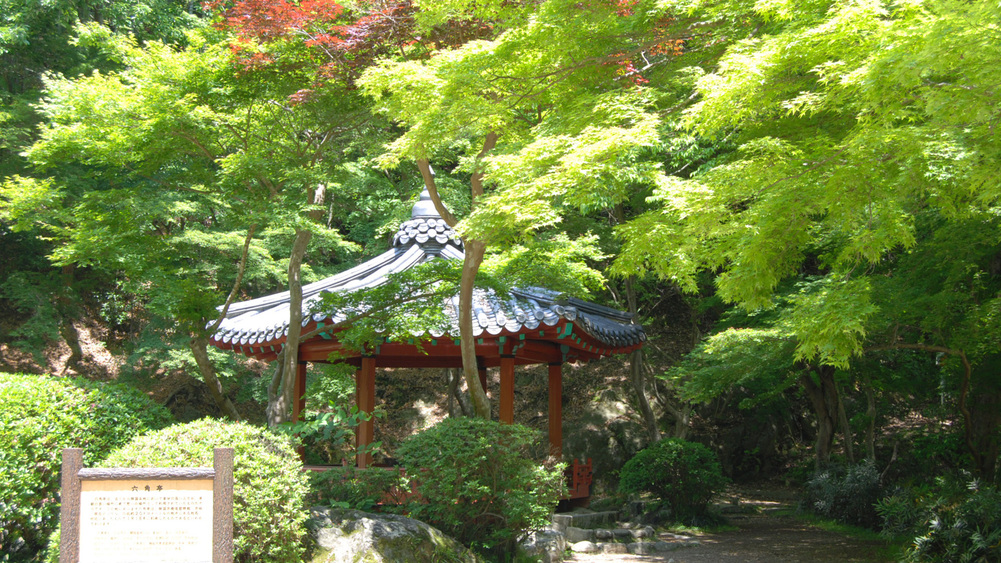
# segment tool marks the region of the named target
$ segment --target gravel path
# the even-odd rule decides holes
[[[700,534],[692,537],[699,545],[680,546],[676,550],[649,555],[605,554],[576,554],[566,561],[586,562],[761,563],[886,563],[893,560],[886,557],[886,543],[881,541],[862,540],[819,529],[792,517],[775,514],[779,510],[794,506],[785,491],[742,491],[740,504],[757,506],[760,513],[728,515],[729,523],[739,530]],[[662,534],[661,540],[672,542],[671,534]]]

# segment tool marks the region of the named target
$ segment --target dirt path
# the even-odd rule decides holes
[[[679,546],[676,550],[650,555],[602,554],[576,554],[566,561],[584,562],[707,563],[886,563],[893,560],[886,557],[886,542],[858,539],[820,529],[778,512],[795,506],[785,491],[741,491],[740,506],[751,505],[759,511],[752,514],[729,514],[728,521],[739,530],[700,534],[691,537],[699,545]],[[672,542],[671,534],[662,534],[661,540]]]

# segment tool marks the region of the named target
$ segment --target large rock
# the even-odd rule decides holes
[[[318,552],[313,559],[313,563],[372,563],[410,561],[436,561],[462,563],[476,563],[481,561],[464,546],[435,528],[417,520],[397,515],[368,513],[356,510],[316,507],[311,510],[311,518],[308,525],[319,547]]]
[[[561,532],[553,528],[528,532],[518,543],[515,560],[526,560],[541,563],[561,563],[564,559],[564,555],[567,548],[568,538]]]

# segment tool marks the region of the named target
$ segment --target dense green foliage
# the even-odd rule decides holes
[[[100,318],[115,353],[129,358],[124,379],[150,386],[157,371],[181,370],[202,377],[227,415],[240,417],[227,396],[247,367],[206,344],[221,303],[281,291],[381,252],[430,172],[464,239],[489,247],[475,279],[480,286],[539,285],[639,312],[651,336],[669,334],[671,349],[647,346],[651,370],[638,363],[630,381],[652,442],[661,432],[718,431],[707,419],[728,408],[753,421],[794,409],[813,424],[789,423],[787,453],[812,440],[818,472],[833,461],[859,468],[885,467],[888,478],[969,468],[985,484],[1001,480],[1001,138],[998,134],[1001,6],[957,0],[762,0],[485,1],[280,3],[240,0],[201,7],[172,0],[93,2],[0,0],[0,325],[0,343],[43,357],[45,347],[65,341],[79,363],[79,321]],[[360,296],[330,295],[322,305],[360,313],[340,339],[359,349],[381,334],[416,334],[443,320],[438,302],[461,286],[458,268],[436,263]],[[814,506],[826,514],[871,525],[872,468],[814,476]],[[327,443],[328,462],[351,452],[336,408],[295,429]],[[337,496],[357,507],[375,498],[363,480],[348,478]],[[311,385],[311,400],[345,399],[343,377]],[[290,384],[256,384],[258,398],[277,405],[290,397]],[[467,516],[468,536],[485,520]],[[690,327],[680,327],[678,310],[690,313]]]
[[[819,514],[852,525],[877,530],[880,524],[876,509],[876,505],[883,496],[879,473],[871,460],[860,464],[852,466],[834,466],[828,467],[814,475],[807,483],[807,494],[804,501],[808,508]]]
[[[901,489],[878,504],[878,511],[883,520],[884,531],[888,534],[913,538],[902,560],[915,563],[941,563],[959,561],[996,561],[1001,559],[1001,492],[997,487],[970,480],[969,475],[937,478],[934,483]]]
[[[672,512],[672,516],[680,521],[690,521],[707,515],[710,501],[728,483],[713,452],[701,444],[673,438],[666,438],[640,451],[624,465],[620,473],[619,491],[629,494],[649,493],[652,497],[667,503]]]
[[[336,508],[347,508],[368,511],[385,502],[389,505],[402,504],[408,490],[405,476],[398,469],[377,467],[360,469],[353,466],[335,467],[319,473],[310,472],[310,493],[307,500],[311,506],[328,506]],[[394,506],[385,507],[392,510]]]
[[[360,423],[377,418],[384,418],[384,412],[377,410],[372,413],[361,412],[355,405],[348,409],[331,402],[324,412],[303,412],[303,420],[279,425],[273,429],[294,438],[300,442],[308,453],[305,460],[306,464],[339,466],[347,462],[353,463],[358,450],[354,445],[356,430]],[[366,447],[364,451],[371,451],[380,448],[381,442],[373,442]]]
[[[61,457],[63,448],[84,448],[84,466],[92,466],[134,437],[170,424],[170,413],[137,391],[120,385],[94,383],[76,379],[0,373],[0,541],[2,558],[28,558],[43,547],[58,520]]]
[[[419,494],[405,505],[411,516],[434,526],[463,543],[477,549],[510,554],[518,537],[525,531],[545,526],[565,488],[562,464],[537,461],[531,457],[532,449],[539,450],[540,434],[521,425],[464,417],[447,419],[404,440],[397,450],[396,454]]]
[[[306,513],[304,503],[308,482],[291,440],[265,429],[240,423],[229,423],[208,419],[176,425],[138,437],[114,452],[98,465],[105,467],[211,467],[213,463],[213,449],[217,447],[234,448],[234,552],[237,561],[252,561],[289,563],[301,561],[304,553]]]

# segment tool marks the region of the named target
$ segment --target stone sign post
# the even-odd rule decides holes
[[[215,448],[213,468],[82,468],[82,450],[78,448],[63,449],[61,506],[60,563],[233,563],[233,448]]]

